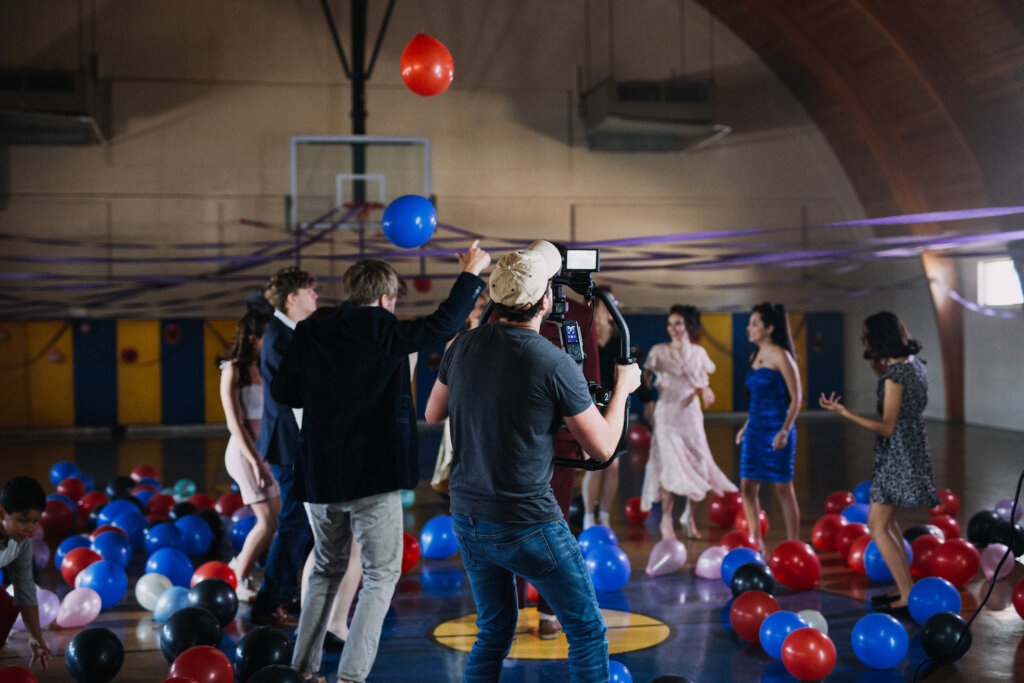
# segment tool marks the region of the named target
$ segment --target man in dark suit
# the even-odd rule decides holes
[[[448,296],[434,313],[417,320],[400,320],[393,315],[399,287],[396,271],[384,261],[369,259],[352,265],[342,279],[349,298],[329,317],[301,322],[270,389],[280,403],[305,409],[302,428],[304,447],[296,462],[296,490],[305,504],[315,538],[314,563],[300,618],[292,666],[306,679],[318,672],[328,616],[347,564],[352,539],[360,543],[363,583],[338,670],[338,681],[365,681],[376,657],[381,627],[399,577],[403,546],[400,489],[414,489],[419,479],[416,419],[411,390],[409,354],[446,342],[458,332],[485,284],[478,275],[491,261],[475,240],[465,254],[458,257],[463,268]]]
[[[274,315],[263,338],[260,367],[263,380],[264,408],[260,431],[255,447],[269,465],[280,488],[282,507],[279,517],[277,533],[268,552],[263,583],[252,603],[251,618],[253,622],[283,627],[295,627],[298,621],[283,606],[299,597],[299,578],[311,537],[310,527],[303,506],[294,489],[294,464],[299,445],[299,430],[302,412],[275,401],[269,389],[292,339],[294,327],[316,310],[315,277],[295,267],[288,267],[276,272],[264,289],[264,295],[274,309]]]

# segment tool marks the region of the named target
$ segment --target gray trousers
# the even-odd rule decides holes
[[[347,566],[353,537],[360,544],[363,580],[349,634],[339,665],[338,678],[361,682],[368,676],[376,657],[382,625],[400,575],[402,548],[402,513],[400,493],[395,491],[341,503],[305,505],[315,542],[314,563],[301,613],[292,663],[293,668],[304,676],[317,672],[320,667],[324,637],[334,598]]]

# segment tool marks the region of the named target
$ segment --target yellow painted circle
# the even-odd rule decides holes
[[[648,616],[615,610],[601,609],[607,625],[607,637],[610,655],[649,648],[666,640],[671,634],[671,628],[660,620]],[[568,642],[563,632],[552,640],[542,640],[536,635],[539,616],[534,606],[520,610],[515,639],[508,657],[514,659],[546,660],[551,659],[566,659],[568,655]],[[430,635],[437,643],[458,651],[469,652],[474,644],[477,630],[475,623],[477,615],[473,613],[443,622],[433,628]]]

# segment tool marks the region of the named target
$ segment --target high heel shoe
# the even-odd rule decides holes
[[[687,538],[698,540],[702,539],[700,532],[696,529],[696,525],[693,519],[692,512],[692,504],[688,500],[684,511],[679,519],[681,525]]]

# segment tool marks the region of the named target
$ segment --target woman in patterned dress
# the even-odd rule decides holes
[[[877,434],[875,446],[868,521],[869,531],[896,582],[899,593],[880,597],[875,604],[890,603],[890,610],[904,609],[913,584],[903,544],[903,536],[894,516],[898,508],[932,507],[940,503],[933,484],[933,471],[922,413],[927,403],[928,379],[924,364],[916,355],[921,349],[920,343],[911,337],[895,313],[884,311],[868,317],[863,325],[864,356],[880,376],[877,392],[879,419],[855,415],[840,403],[841,396],[822,394],[819,400],[821,407],[836,413]]]

